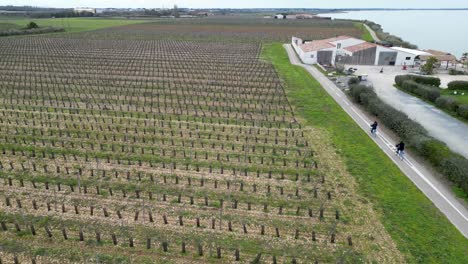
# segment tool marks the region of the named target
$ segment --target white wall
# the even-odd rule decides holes
[[[393,52],[397,51],[386,47],[381,46],[377,46],[376,52],[376,56],[374,65],[378,65],[379,62],[379,58],[380,52]],[[397,58],[398,60],[398,55]]]
[[[416,55],[408,53],[402,51],[398,51],[398,53],[396,61],[395,66],[401,66],[403,65],[412,66],[416,63],[414,63]],[[408,60],[406,60],[407,57],[411,58]]]
[[[302,61],[304,63],[309,64],[313,64],[317,63],[317,53],[316,51],[310,52],[304,52],[300,47],[302,44],[303,40],[299,38],[295,37],[292,37],[291,43],[293,48],[296,52]]]

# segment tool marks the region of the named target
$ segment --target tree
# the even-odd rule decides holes
[[[421,66],[421,72],[423,72],[425,74],[429,75],[433,74],[434,70],[434,67],[437,62],[438,62],[437,58],[433,57],[429,57],[431,58],[428,58],[424,65]]]
[[[26,29],[34,29],[39,28],[38,24],[34,22],[31,22],[26,25]]]
[[[462,54],[462,56],[461,61],[464,67],[466,72],[468,72],[468,52],[466,52]]]

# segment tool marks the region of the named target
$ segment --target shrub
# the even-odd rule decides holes
[[[408,80],[403,82],[403,84],[399,87],[406,91],[413,93],[423,98],[432,102],[433,102],[437,101],[435,100],[440,97],[440,88],[432,86],[426,85],[421,84],[411,80]]]
[[[25,29],[34,29],[39,28],[38,24],[34,22],[30,22],[26,25]]]
[[[468,105],[464,104],[463,105],[459,105],[457,112],[459,116],[463,118],[468,119]]]
[[[424,84],[434,86],[439,87],[441,83],[441,81],[440,79],[435,77],[421,76],[413,75],[413,77],[412,79],[416,82],[420,84]]]
[[[466,74],[462,71],[451,68],[450,70],[449,68],[449,75],[462,75]]]
[[[360,82],[359,78],[355,77],[353,77],[348,80],[348,84],[349,86],[359,84]]]
[[[468,193],[468,160],[463,157],[457,155],[453,155],[447,158],[442,159],[440,167],[443,174],[451,181],[455,183],[467,193]]]
[[[395,77],[395,81],[398,86],[400,86],[402,85],[404,81],[412,80],[419,84],[423,84],[428,85],[439,87],[441,83],[440,79],[435,77],[422,76],[414,75],[399,75]]]
[[[448,89],[453,90],[468,90],[468,81],[453,81],[448,84]]]
[[[395,77],[395,84],[396,82],[397,86],[400,86],[401,87],[405,81],[409,80],[413,80],[413,75],[399,75]]]
[[[448,96],[442,96],[438,98],[437,98],[435,102],[438,107],[457,113],[457,112],[459,105],[457,101],[457,100],[452,97]]]

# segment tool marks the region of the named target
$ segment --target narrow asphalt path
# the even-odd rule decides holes
[[[341,90],[337,86],[314,67],[302,63],[297,56],[291,45],[285,44],[284,46],[289,56],[291,64],[300,66],[307,70],[312,75],[343,109],[374,141],[400,169],[435,205],[464,236],[468,238],[468,211],[454,196],[452,192],[433,175],[430,171],[413,159],[410,155],[406,154],[402,162],[395,154],[395,143],[390,140],[391,137],[383,132],[379,132],[376,138],[372,137],[369,132],[371,122],[361,110],[353,105],[353,104]]]
[[[372,37],[376,42],[380,42],[381,41],[379,37],[377,35],[375,31],[368,26],[368,25],[363,23],[364,27],[369,31]]]

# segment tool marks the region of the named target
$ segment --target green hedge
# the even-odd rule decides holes
[[[402,89],[415,94],[429,101],[434,102],[440,97],[440,88],[433,86],[421,84],[416,82],[417,81],[409,80],[405,80],[400,87]]]
[[[378,117],[383,124],[397,134],[401,139],[407,143],[408,147],[424,158],[449,180],[451,181],[468,193],[468,160],[465,158],[453,152],[442,142],[432,138],[424,128],[418,123],[412,120],[405,114],[380,100],[373,90],[374,89],[361,85],[351,85],[349,93],[353,100],[363,106],[369,112]],[[463,111],[464,115],[468,115],[468,105],[463,105],[458,108],[458,112]]]
[[[444,109],[457,113],[459,106],[459,105],[456,99],[452,97],[448,96],[440,96],[442,97],[437,98],[435,102],[438,107]]]
[[[448,84],[448,89],[451,90],[468,90],[468,81],[453,81]]]
[[[441,82],[439,78],[433,77],[424,76],[412,75],[399,75],[395,77],[395,81],[398,86],[401,86],[405,80],[406,81],[411,80],[417,82],[415,83],[429,85],[439,87],[441,84]]]
[[[458,109],[457,110],[457,114],[461,117],[467,120],[468,120],[468,105],[464,104],[465,105],[459,105]]]

